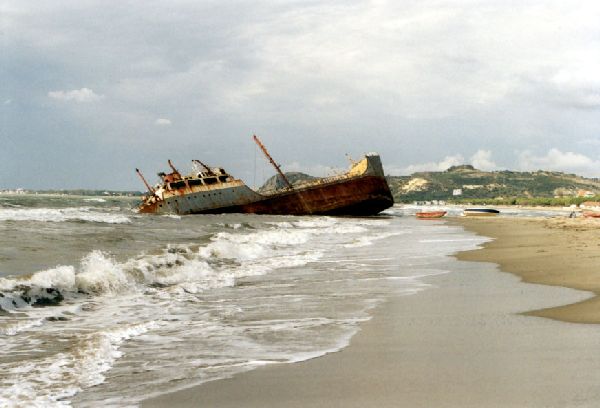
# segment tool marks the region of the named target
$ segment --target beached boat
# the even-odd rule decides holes
[[[584,211],[583,214],[584,217],[591,218],[600,218],[600,212],[590,211]]]
[[[160,173],[161,182],[152,188],[138,169],[136,169],[150,193],[143,197],[139,210],[140,213],[190,214],[241,213],[296,215],[374,215],[393,205],[393,198],[385,177],[379,155],[372,153],[366,155],[362,160],[353,163],[349,171],[341,175],[307,181],[299,185],[292,185],[255,135],[254,139],[274,167],[285,185],[282,189],[267,193],[260,193],[251,189],[242,181],[233,177],[220,167],[210,167],[197,160],[193,161],[196,167],[191,174],[184,176],[169,162],[172,172],[168,174]]]
[[[495,216],[497,215],[501,212],[495,209],[479,208],[469,208],[471,209],[467,209],[463,210],[463,215],[466,216]]]
[[[447,213],[446,211],[431,211],[427,212],[416,212],[415,216],[420,219],[435,219],[444,217]]]

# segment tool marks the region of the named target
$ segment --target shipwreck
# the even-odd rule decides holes
[[[159,173],[160,183],[152,187],[146,180],[140,171],[135,169],[148,190],[139,207],[139,213],[178,214],[198,214],[243,213],[289,215],[374,215],[392,206],[394,202],[390,189],[385,178],[379,154],[373,153],[368,154],[362,159],[353,163],[348,171],[340,175],[312,180],[296,185],[292,185],[255,134],[254,139],[283,182],[283,188],[267,193],[260,193],[250,188],[241,180],[235,178],[219,167],[211,167],[198,160],[193,160],[195,170],[189,175],[182,175],[169,160],[170,173]]]

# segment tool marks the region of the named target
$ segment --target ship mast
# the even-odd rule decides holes
[[[287,178],[281,170],[280,167],[274,160],[270,155],[265,147],[256,135],[252,135],[254,140],[263,152],[267,158],[274,167],[285,183],[289,189],[293,189],[292,185],[291,184]]]
[[[201,161],[196,159],[193,159],[192,161],[199,164],[201,166],[205,169],[207,173],[212,174],[214,174],[210,167]]]
[[[147,188],[150,193],[155,194],[155,190],[149,185],[139,169],[137,167],[136,170],[137,173],[140,177]]]
[[[168,160],[168,164],[171,168],[174,174],[180,179],[182,178],[181,175],[177,169],[175,168],[170,159]]]

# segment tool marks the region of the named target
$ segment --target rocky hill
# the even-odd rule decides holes
[[[600,179],[591,179],[559,172],[543,171],[530,172],[500,171],[487,172],[476,169],[471,165],[454,166],[443,172],[421,172],[408,176],[388,176],[388,181],[396,202],[406,202],[430,200],[493,199],[522,198],[532,198],[575,197],[581,191],[588,191],[596,195],[600,195]]]
[[[476,169],[470,165],[452,166],[447,171],[437,172],[421,172],[415,173],[410,176],[388,176],[387,179],[396,202],[430,201],[434,200],[457,201],[495,200],[510,203],[510,199],[549,199],[557,197],[572,198],[577,196],[579,192],[589,192],[593,195],[600,196],[600,179],[592,179],[566,173],[546,171],[526,172],[506,171],[498,171],[488,172]],[[305,182],[316,178],[306,174],[297,172],[284,173],[293,185],[298,186]],[[260,193],[285,187],[283,181],[277,176],[273,176],[259,189]],[[581,197],[582,202],[587,198]]]
[[[270,178],[259,188],[259,192],[263,193],[286,187],[284,182],[279,175],[275,175]],[[293,186],[298,186],[307,181],[315,179],[315,177],[309,175],[304,173],[298,172],[288,172],[284,173],[286,177]]]

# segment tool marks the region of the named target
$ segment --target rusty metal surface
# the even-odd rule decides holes
[[[393,198],[385,179],[377,176],[366,176],[353,179],[312,186],[298,191],[294,191],[277,194],[260,201],[244,205],[241,212],[261,214],[316,215],[374,215],[393,205]]]
[[[220,213],[234,212],[264,214],[299,215],[321,214],[338,215],[374,215],[393,205],[393,197],[384,176],[379,155],[368,155],[345,174],[323,179],[318,179],[294,190],[289,188],[267,195],[262,195],[249,188],[240,180],[234,179],[220,168],[210,169],[211,174],[201,174],[184,177],[169,163],[174,172],[163,176],[163,184],[159,186],[149,195],[145,197],[139,209],[140,213],[164,213],[187,214]]]

